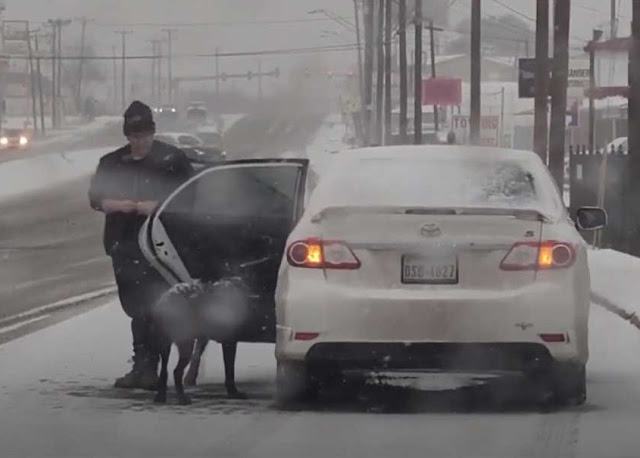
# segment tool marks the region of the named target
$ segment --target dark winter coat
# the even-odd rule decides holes
[[[89,194],[90,204],[93,209],[101,211],[101,204],[104,199],[131,200],[136,202],[149,201],[161,202],[194,173],[189,161],[183,152],[175,147],[155,140],[148,156],[141,160],[135,160],[131,155],[131,150],[129,144],[101,158],[96,172],[92,179]],[[109,256],[117,255],[137,257],[140,253],[138,242],[139,231],[147,216],[135,214],[113,213],[106,215],[104,233],[104,248]]]

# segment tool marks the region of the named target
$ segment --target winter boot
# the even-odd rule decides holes
[[[129,389],[142,388],[142,377],[145,367],[144,349],[140,346],[134,346],[133,365],[131,371],[116,380],[114,385],[116,388]]]

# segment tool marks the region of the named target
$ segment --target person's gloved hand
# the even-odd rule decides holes
[[[108,214],[113,213],[135,213],[137,210],[137,205],[134,201],[126,200],[104,199],[101,205],[104,212]]]
[[[136,209],[137,213],[143,215],[147,216],[151,215],[158,205],[158,202],[154,201],[144,201],[136,203],[137,207]]]

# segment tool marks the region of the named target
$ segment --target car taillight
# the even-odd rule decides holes
[[[557,241],[545,241],[540,243],[534,242],[521,242],[514,244],[510,251],[501,262],[500,269],[508,271],[537,270],[544,270],[568,268],[575,262],[575,250],[571,244]]]
[[[305,268],[330,269],[341,269],[352,270],[359,269],[361,264],[359,260],[345,242],[337,241],[330,241],[318,239],[308,239],[294,242],[290,245],[287,251],[287,260],[291,266]]]

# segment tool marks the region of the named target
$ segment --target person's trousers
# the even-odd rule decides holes
[[[129,256],[117,255],[112,257],[113,266],[120,302],[124,311],[131,319],[131,327],[134,357],[134,364],[143,363],[151,358],[157,361],[154,352],[154,344],[152,340],[150,311],[160,297],[168,288],[168,284],[142,256]]]

